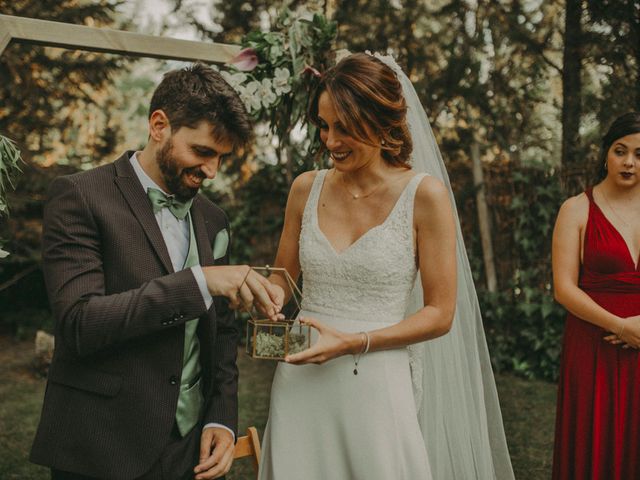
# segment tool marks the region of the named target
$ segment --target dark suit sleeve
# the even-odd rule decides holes
[[[223,297],[214,297],[214,303],[216,311],[216,339],[213,351],[215,357],[212,387],[212,396],[205,417],[205,424],[213,422],[220,423],[234,431],[237,439],[238,433],[238,381],[237,354],[240,333],[235,317],[235,312],[228,307],[228,300]],[[229,247],[226,253],[217,264],[229,264]],[[226,222],[225,228],[230,232],[228,220]]]
[[[195,279],[190,269],[167,275],[147,282],[134,289],[115,294],[106,295],[104,269],[101,251],[103,247],[97,223],[80,190],[70,177],[60,177],[52,183],[49,193],[49,200],[45,208],[43,224],[43,269],[50,301],[56,321],[56,337],[63,342],[65,347],[80,356],[91,354],[134,338],[162,330],[204,314],[206,308]],[[136,252],[131,252],[132,262],[136,257]]]

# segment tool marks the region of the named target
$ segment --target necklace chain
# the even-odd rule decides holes
[[[370,191],[366,193],[362,194],[355,194],[348,188],[343,174],[341,177],[341,183],[345,191],[351,196],[353,200],[357,200],[366,198],[372,195],[382,187],[386,182],[383,180]],[[401,176],[393,180],[386,185],[389,186],[405,177]],[[333,170],[333,175],[337,174],[337,170]]]
[[[341,177],[341,183],[346,192],[351,196],[353,200],[357,200],[366,198],[374,194],[379,188],[385,184],[383,180],[371,190],[367,193],[361,194],[355,194],[348,188],[343,174]]]
[[[617,217],[623,222],[625,226],[629,227],[630,226],[628,222],[615,210],[609,201],[607,196],[604,192],[604,188],[601,192],[604,198],[606,203],[609,208],[614,214]]]

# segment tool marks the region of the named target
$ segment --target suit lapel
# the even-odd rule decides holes
[[[174,271],[168,251],[148,198],[131,164],[129,159],[133,152],[126,152],[124,155],[114,162],[117,174],[115,182],[142,227],[152,246],[166,270],[170,273]]]
[[[200,205],[201,199],[197,196],[194,200],[191,210],[191,215],[197,243],[200,262],[201,266],[207,266],[214,265],[213,253],[212,248],[211,241],[207,228],[209,225],[203,214],[202,209]]]
[[[190,211],[197,244],[200,266],[209,266],[214,265],[213,254],[210,235],[207,228],[211,226],[209,222],[205,217],[201,203],[202,199],[198,196],[196,196]],[[205,321],[200,321],[198,325],[197,334],[201,341],[201,358],[208,359],[201,362],[204,369],[204,378],[211,378],[211,372],[209,368],[212,357],[211,347],[215,342],[215,334],[216,310],[214,302],[205,317],[200,318]],[[211,381],[205,381],[206,395],[207,398],[210,390]]]

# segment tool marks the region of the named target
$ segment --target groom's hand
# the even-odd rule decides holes
[[[208,427],[203,430],[201,437],[199,464],[194,468],[195,480],[208,480],[218,478],[229,472],[233,461],[234,447],[234,440],[233,436],[229,430],[217,427]]]
[[[250,308],[253,303],[258,309],[272,320],[276,320],[282,306],[282,299],[280,293],[271,282],[245,264],[241,266],[211,266],[202,268],[211,296],[224,296],[229,299],[231,308]]]
[[[263,311],[260,305],[255,305],[260,313],[268,317],[272,320],[282,320],[285,318],[283,314],[279,313],[283,307],[285,299],[285,295],[284,291],[280,285],[274,283],[269,281],[269,291],[270,297],[274,304],[276,308],[277,313],[275,318],[271,315],[269,311]]]

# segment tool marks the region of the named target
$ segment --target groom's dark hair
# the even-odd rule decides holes
[[[253,137],[253,131],[249,115],[237,92],[231,87],[217,71],[201,63],[197,63],[188,67],[167,72],[154,92],[150,103],[149,118],[155,110],[162,110],[169,120],[173,133],[177,132],[182,127],[194,128],[203,120],[211,125],[214,138],[219,141],[230,141],[235,149],[244,148]]]

